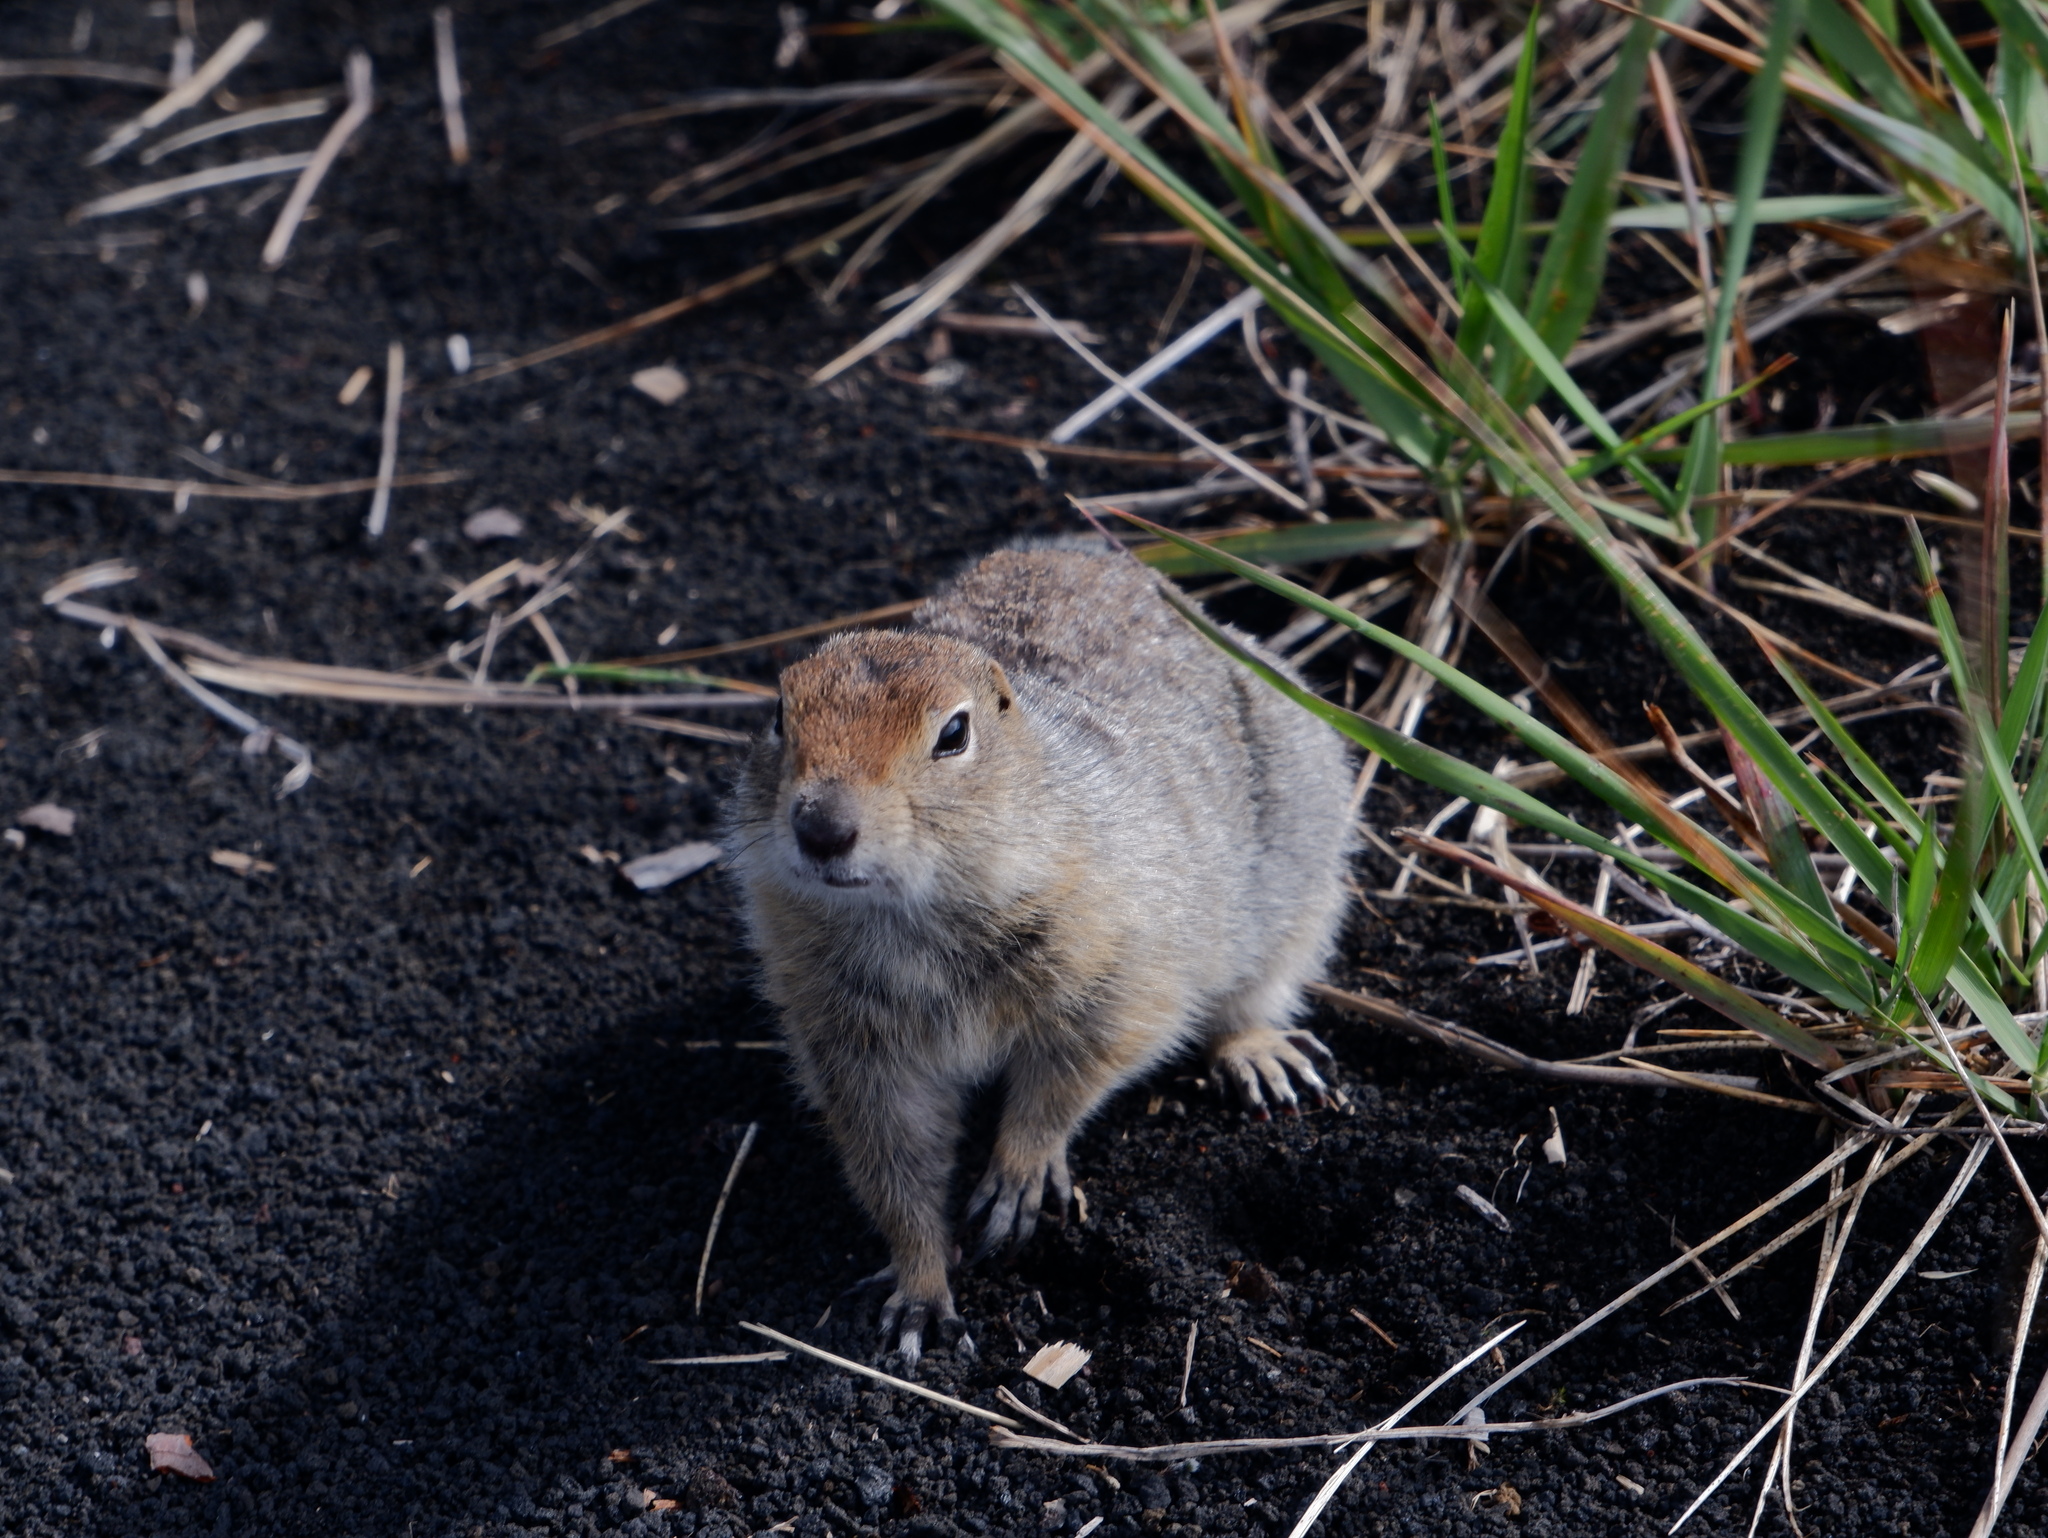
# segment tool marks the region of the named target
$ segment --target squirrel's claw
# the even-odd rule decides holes
[[[1016,1252],[1034,1235],[1048,1186],[1056,1202],[1056,1222],[1063,1225],[1072,1199],[1072,1184],[1063,1152],[1019,1165],[997,1156],[967,1204],[966,1225],[981,1224],[981,1235],[973,1247],[972,1260],[979,1262],[1001,1251]]]
[[[938,1298],[911,1298],[899,1289],[885,1303],[880,1316],[880,1332],[885,1342],[894,1336],[895,1348],[907,1368],[914,1369],[921,1357],[926,1330],[935,1330],[940,1343],[950,1346],[966,1341],[966,1352],[973,1353],[972,1341],[967,1337],[965,1322],[957,1311],[949,1292]]]
[[[1228,1084],[1245,1110],[1256,1120],[1270,1120],[1273,1108],[1287,1115],[1299,1115],[1303,1097],[1317,1110],[1333,1104],[1333,1094],[1322,1074],[1334,1068],[1334,1057],[1316,1037],[1305,1031],[1285,1032],[1264,1028],[1241,1032],[1216,1045],[1212,1054],[1218,1077]]]

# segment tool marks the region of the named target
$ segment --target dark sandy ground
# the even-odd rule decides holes
[[[168,476],[216,430],[225,463],[302,482],[371,473],[379,390],[343,409],[337,387],[401,339],[415,362],[401,468],[463,468],[460,485],[400,492],[382,544],[361,538],[362,499],[273,505],[16,487],[0,492],[0,814],[48,799],[78,812],[77,833],[0,852],[0,1531],[11,1534],[1070,1533],[1284,1533],[1331,1465],[1327,1455],[1227,1456],[1168,1467],[992,1453],[979,1426],[813,1363],[670,1369],[648,1358],[752,1350],[751,1319],[871,1360],[870,1318],[844,1290],[882,1257],[786,1085],[715,873],[643,896],[578,850],[639,854],[713,833],[734,750],[591,720],[252,701],[316,753],[317,781],[279,802],[280,759],[254,759],[135,652],[45,613],[37,594],[66,569],[118,555],[145,573],[110,601],[253,652],[382,668],[414,664],[475,630],[439,579],[577,547],[551,502],[634,507],[639,541],[607,540],[553,621],[579,657],[716,642],[914,596],[993,542],[1061,524],[1063,489],[1109,490],[1129,477],[1040,481],[1004,452],[927,437],[932,424],[1040,432],[1093,387],[1041,343],[961,341],[964,378],[940,392],[868,371],[827,392],[801,376],[858,333],[865,310],[824,313],[791,277],[631,344],[475,389],[446,389],[443,337],[503,356],[600,324],[741,266],[783,231],[675,238],[592,207],[674,168],[660,133],[562,149],[561,132],[689,87],[771,78],[769,7],[654,7],[524,69],[525,41],[579,7],[500,3],[461,14],[477,164],[451,176],[434,121],[426,15],[406,5],[281,4],[247,92],[330,81],[353,42],[377,57],[382,105],[279,277],[258,275],[269,210],[241,216],[242,189],[97,227],[66,227],[64,210],[137,171],[86,172],[79,157],[144,97],[97,83],[7,82],[0,131],[0,464]],[[1006,1383],[1082,1434],[1120,1443],[1363,1425],[1506,1322],[1537,1343],[1804,1170],[1824,1148],[1807,1119],[1682,1094],[1566,1092],[1502,1078],[1321,1012],[1353,1109],[1265,1127],[1222,1112],[1172,1075],[1117,1099],[1074,1150],[1090,1218],[961,1283],[981,1358],[928,1357],[926,1380],[983,1402]],[[1807,1533],[1961,1533],[1980,1499],[1994,1419],[2015,1207],[1988,1178],[1936,1241],[1907,1286],[1804,1415],[1795,1467]],[[1334,1534],[1658,1533],[1773,1403],[1763,1389],[1705,1388],[1578,1432],[1374,1452],[1323,1521]],[[1561,1018],[1567,976],[1466,968],[1511,933],[1485,917],[1416,906],[1355,926],[1339,973],[1547,1053],[1611,1046],[1648,989],[1605,968],[1593,1012]],[[1815,1257],[1806,1242],[1735,1285],[1740,1321],[1708,1301],[1660,1318],[1666,1289],[1503,1397],[1504,1412],[1586,1407],[1691,1375],[1786,1376]],[[1542,543],[1504,599],[1609,713],[1667,686],[1593,578]],[[1003,266],[1138,357],[1182,270],[1178,254],[1107,251],[1054,231]],[[1954,1168],[1937,1149],[1873,1196],[1822,1338],[1831,1339]],[[869,287],[879,294],[995,209],[1023,163],[940,210]],[[160,62],[171,23],[134,2],[98,8],[93,57]],[[0,13],[0,57],[60,55],[77,19],[71,5],[17,4]],[[719,1238],[702,1318],[690,1306],[705,1225],[743,1127],[761,1127]],[[1064,1337],[1097,1353],[1068,1388],[1043,1394],[1016,1372],[1026,1349]],[[144,1436],[186,1432],[219,1476],[202,1485],[148,1472]],[[674,359],[695,388],[667,410],[627,387],[632,370]],[[470,548],[461,518],[499,504],[527,519],[516,545]],[[1171,387],[1192,409],[1243,384],[1222,352]],[[1744,1475],[1693,1530],[1739,1531],[1753,1483]],[[1863,579],[1898,571],[1891,542],[1839,548]],[[2030,1471],[2004,1531],[2038,1532],[2045,1502]],[[1461,1183],[1495,1195],[1513,1226],[1499,1233],[1454,1196]],[[1554,1106],[1571,1150],[1562,1169],[1534,1158]],[[522,630],[494,669],[513,677],[544,655]],[[1805,537],[1821,558],[1869,531],[1844,524]],[[1255,1301],[1228,1291],[1240,1262],[1273,1273]],[[683,148],[729,145],[743,128],[703,121]],[[838,51],[810,68],[866,74],[875,58]],[[1846,638],[1844,654],[1895,665],[1882,639]],[[1483,1364],[1421,1413],[1441,1413],[1494,1369]],[[274,866],[244,877],[210,860],[220,849]],[[1200,1327],[1184,1410],[1178,1392],[1189,1325]],[[1154,222],[1118,188],[1108,204],[1126,224]],[[240,16],[202,3],[209,42]]]

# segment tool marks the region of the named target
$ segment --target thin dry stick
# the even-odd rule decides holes
[[[268,24],[261,20],[250,20],[238,27],[214,54],[187,79],[139,115],[118,126],[86,160],[87,165],[100,165],[171,117],[206,98],[267,35]]]
[[[668,1366],[722,1366],[787,1361],[790,1353],[786,1351],[770,1351],[768,1352],[713,1355],[687,1358],[648,1359],[647,1365]]]
[[[167,137],[141,153],[137,160],[140,165],[150,165],[175,152],[209,140],[263,126],[323,116],[330,110],[331,101],[324,93],[302,99],[275,104],[233,114]]]
[[[904,309],[810,375],[811,384],[824,384],[891,343],[912,332],[946,304],[1004,250],[1041,221],[1057,200],[1103,158],[1101,152],[1087,135],[1076,134],[1003,216],[926,280],[922,290]],[[1125,81],[1104,103],[1105,109],[1122,119],[1137,96],[1136,84]],[[1152,103],[1126,125],[1140,134],[1164,113],[1163,103]]]
[[[71,223],[137,211],[220,186],[300,172],[311,163],[312,156],[304,152],[252,158],[228,165],[163,179],[94,199],[71,210],[65,218]]]
[[[462,85],[458,68],[451,8],[439,5],[432,14],[436,62],[436,76],[451,160],[458,167],[465,166],[471,157],[462,101]]]
[[[1184,1353],[1183,1371],[1178,1394],[1178,1408],[1186,1409],[1188,1390],[1198,1335],[1198,1321],[1191,1320]]]
[[[1145,1446],[1060,1442],[995,1429],[990,1432],[991,1448],[1143,1462],[1173,1462],[1232,1453],[1279,1451],[1342,1447],[1363,1436],[1372,1439],[1367,1448],[1379,1441],[1467,1440],[1495,1435],[1574,1429],[1603,1420],[1674,1393],[1715,1386],[1765,1388],[1740,1377],[1703,1377],[1667,1384],[1595,1409],[1548,1419],[1369,1428],[1365,1430],[1285,1438],[1239,1438]]]
[[[1005,1386],[998,1386],[995,1393],[999,1401],[1027,1419],[1044,1426],[1070,1441],[1082,1440],[1070,1428],[1032,1408]]]
[[[1011,1418],[826,1351],[778,1331],[755,1323],[741,1322],[739,1327],[777,1342],[793,1350],[886,1385],[890,1388],[936,1402],[1014,1432],[1023,1430],[1021,1424]],[[1057,1448],[1068,1444],[1051,1443]]]
[[[86,60],[0,60],[0,80],[44,77],[92,79],[156,90],[164,90],[169,82],[165,72],[137,66]]]
[[[531,46],[536,53],[545,51],[632,13],[650,4],[654,0],[615,0],[573,22],[551,30],[538,36]]]
[[[376,484],[366,522],[367,537],[374,540],[382,536],[388,516],[393,479],[396,468],[400,409],[404,386],[405,350],[402,344],[395,341],[389,344],[387,355],[387,386],[382,423],[380,457]]]
[[[275,732],[260,721],[195,681],[187,671],[171,660],[147,629],[132,622],[127,628],[139,646],[164,675],[207,710],[244,733],[246,743],[274,745],[294,763],[277,788],[276,795],[281,799],[308,784],[314,770],[311,752],[293,738]]]
[[[707,1231],[695,1287],[693,1314],[701,1316],[709,1265],[717,1236],[727,1204],[743,1165],[756,1139],[759,1122],[750,1122],[739,1145],[715,1205]]]
[[[1249,285],[1227,303],[1191,327],[1128,376],[1125,383],[1142,387],[1175,367],[1262,304],[1264,295],[1255,287]],[[1128,391],[1122,384],[1113,385],[1057,425],[1047,436],[1046,445],[1066,445],[1095,422],[1130,398]]]
[[[369,55],[358,47],[348,55],[346,70],[347,107],[327,132],[285,202],[261,255],[264,268],[273,271],[283,264],[296,231],[316,191],[348,140],[369,116],[374,102],[372,64]]]
[[[1496,1349],[1504,1341],[1521,1329],[1526,1321],[1519,1322],[1487,1340],[1445,1370],[1379,1423],[1377,1429],[1384,1431],[1397,1425],[1409,1413],[1455,1376]],[[1376,1445],[1375,1440],[1364,1440],[1352,1454],[1324,1483],[1293,1529],[1290,1538],[1303,1538],[1316,1519],[1357,1467]]]
[[[1979,1139],[1964,1158],[1955,1180],[1882,1280],[1821,1361],[1788,1393],[1783,1404],[1765,1421],[1721,1471],[1694,1499],[1669,1530],[1675,1533],[1747,1459],[1752,1452],[1795,1410],[1799,1402],[1831,1370],[1894,1290],[1966,1192],[1992,1147],[1990,1140]]]
[[[1283,485],[1215,441],[1159,403],[1100,358],[1018,284],[1011,289],[1049,331],[1092,368],[1123,391],[1131,399],[1192,442],[1298,512],[1307,515],[1311,510],[1306,502]]]
[[[215,499],[245,501],[307,501],[358,494],[375,489],[379,482],[374,477],[303,485],[265,481],[254,485],[214,483],[82,472],[0,469],[0,484],[39,485],[170,495],[187,499]],[[439,470],[394,476],[393,487],[422,487],[448,484],[469,478],[466,470]]]
[[[1451,1418],[1455,1422],[1576,1339],[1637,1300],[1660,1283],[1764,1217],[1819,1180],[1872,1140],[1873,1134],[1860,1130],[1851,1142],[1833,1152],[1792,1183],[1727,1226],[1666,1264],[1518,1363],[1466,1404]]]

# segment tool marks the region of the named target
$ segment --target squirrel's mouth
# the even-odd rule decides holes
[[[823,883],[834,888],[845,889],[865,888],[871,884],[869,877],[852,873],[837,873],[821,869],[818,874]]]

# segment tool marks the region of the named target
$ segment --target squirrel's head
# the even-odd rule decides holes
[[[859,632],[840,636],[783,673],[778,713],[757,769],[775,765],[774,798],[760,797],[747,864],[789,889],[851,901],[919,902],[970,860],[992,807],[1003,802],[1022,733],[1011,685],[999,664],[971,644],[929,633]]]

